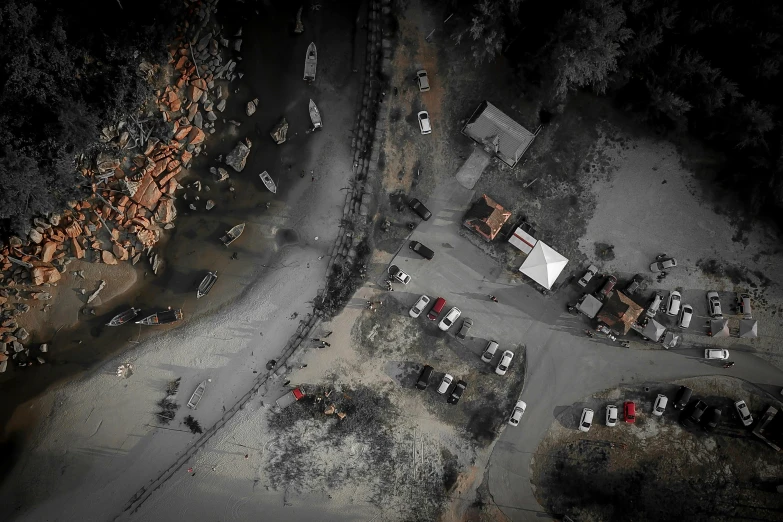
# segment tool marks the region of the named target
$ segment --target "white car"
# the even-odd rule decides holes
[[[487,363],[491,362],[499,346],[497,342],[493,340],[490,340],[486,348],[481,357],[482,361]]]
[[[687,329],[692,321],[693,315],[693,308],[689,305],[683,305],[682,308],[678,324],[679,328],[683,329]]]
[[[400,269],[397,268],[396,270],[392,272],[392,277],[399,282],[407,285],[411,280],[411,276],[406,273]]]
[[[509,424],[516,427],[519,423],[526,409],[526,403],[521,400],[517,402],[513,412],[509,420]]]
[[[650,269],[653,272],[661,272],[667,269],[672,268],[677,266],[677,260],[673,258],[666,258],[655,262],[651,264]]]
[[[449,374],[445,374],[441,382],[437,391],[440,394],[445,394],[449,388],[453,381],[453,377]]]
[[[421,132],[421,134],[430,134],[432,130],[431,125],[431,121],[427,111],[420,111],[418,114],[418,120]]]
[[[421,93],[422,92],[430,91],[430,87],[426,70],[419,70],[416,74],[416,79]]]
[[[410,309],[409,314],[412,318],[418,318],[430,302],[430,298],[426,295],[422,295],[418,300],[414,306]]]
[[[593,410],[584,407],[581,417],[579,425],[579,430],[583,432],[589,432],[591,426],[593,421],[594,414]]]
[[[590,280],[597,274],[598,270],[596,266],[590,265],[587,269],[586,273],[578,280],[578,284],[583,287],[586,287]]]
[[[705,349],[704,356],[706,359],[710,359],[727,360],[729,357],[729,351],[724,349]]]
[[[452,307],[449,311],[438,324],[439,329],[443,331],[447,331],[461,315],[461,311],[456,307]]]
[[[748,408],[744,400],[740,400],[735,403],[735,406],[743,424],[746,427],[752,425],[753,421],[753,417]]]
[[[715,291],[710,291],[707,293],[708,307],[710,316],[714,318],[718,318],[722,317],[722,310],[719,298],[719,294]]]
[[[667,309],[667,315],[675,316],[679,314],[681,303],[681,294],[677,290],[671,292],[668,300]]]
[[[616,426],[618,419],[618,410],[616,405],[608,405],[606,411],[606,425],[610,427]]]
[[[665,410],[668,403],[668,397],[662,394],[658,394],[655,402],[653,408],[653,414],[657,416],[662,416]]]
[[[514,353],[506,349],[503,354],[501,359],[496,368],[496,374],[501,375],[505,375],[507,371],[514,356]]]

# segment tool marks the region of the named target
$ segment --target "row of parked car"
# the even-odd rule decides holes
[[[693,390],[685,386],[681,386],[674,399],[674,409],[684,411],[679,421],[686,427],[694,427],[700,424],[707,430],[714,430],[721,421],[722,411],[717,408],[708,406],[705,402],[699,399],[691,401]],[[735,407],[744,426],[749,427],[753,422],[753,418],[744,400],[734,402]],[[591,408],[584,408],[579,423],[579,431],[588,432],[592,425],[595,413]],[[659,393],[653,405],[652,414],[661,418],[669,402],[667,396]],[[618,421],[618,408],[614,405],[607,405],[606,410],[606,426],[615,427]],[[635,423],[635,403],[631,401],[626,401],[623,406],[625,422],[631,424]]]

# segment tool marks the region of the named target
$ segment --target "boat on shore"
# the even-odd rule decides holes
[[[152,326],[172,323],[180,320],[184,317],[181,309],[176,309],[174,310],[168,310],[156,313],[136,322],[136,324]]]
[[[316,45],[312,41],[308,47],[306,55],[304,71],[304,80],[310,82],[314,81],[316,77],[317,59],[317,52]]]
[[[193,393],[190,399],[187,404],[188,407],[192,409],[196,409],[202,397],[206,387],[207,382],[206,380],[201,382]]]
[[[107,323],[107,326],[114,327],[122,325],[135,318],[142,309],[131,308],[113,317],[109,323]]]
[[[276,185],[267,171],[263,171],[259,176],[267,188],[274,194],[276,194]]]
[[[207,295],[214,285],[218,277],[217,271],[213,272],[209,271],[200,284],[197,291],[197,299]]]
[[[245,222],[235,226],[228,230],[225,235],[220,238],[224,245],[228,246],[241,236],[243,232],[245,227]]]
[[[311,98],[309,101],[309,112],[310,116],[313,126],[313,130],[317,129],[322,128],[322,121],[321,117],[320,112],[315,103]]]

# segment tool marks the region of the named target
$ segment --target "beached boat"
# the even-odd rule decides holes
[[[208,294],[211,289],[214,285],[218,277],[217,271],[213,272],[209,271],[200,284],[198,288],[197,295],[197,299],[202,297]]]
[[[305,65],[304,70],[304,81],[314,81],[316,77],[317,59],[317,51],[314,42],[311,42],[308,47],[306,55]]]
[[[135,318],[141,310],[133,307],[113,317],[109,323],[107,323],[107,326],[113,327],[122,325]]]
[[[265,185],[272,193],[276,193],[276,184],[266,170],[259,175],[261,179]]]
[[[309,112],[311,120],[313,124],[313,130],[317,129],[322,128],[322,121],[321,117],[320,112],[316,105],[311,98],[309,101]]]
[[[156,313],[141,320],[136,322],[136,324],[147,325],[160,325],[172,323],[180,320],[184,317],[181,309],[177,309],[175,310],[168,310]]]
[[[187,404],[188,408],[196,409],[202,397],[206,387],[207,381],[205,380],[200,383],[195,390]]]
[[[228,246],[238,238],[240,237],[245,227],[245,222],[235,226],[228,230],[225,235],[220,238],[224,245]]]

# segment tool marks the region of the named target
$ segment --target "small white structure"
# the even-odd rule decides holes
[[[543,241],[538,241],[532,249],[529,255],[520,268],[519,271],[526,275],[546,289],[550,289],[568,262],[568,259],[563,256],[544,243]]]
[[[517,227],[517,228],[509,239],[508,242],[526,254],[530,254],[535,245],[538,240],[533,237],[522,229],[521,227]]]

